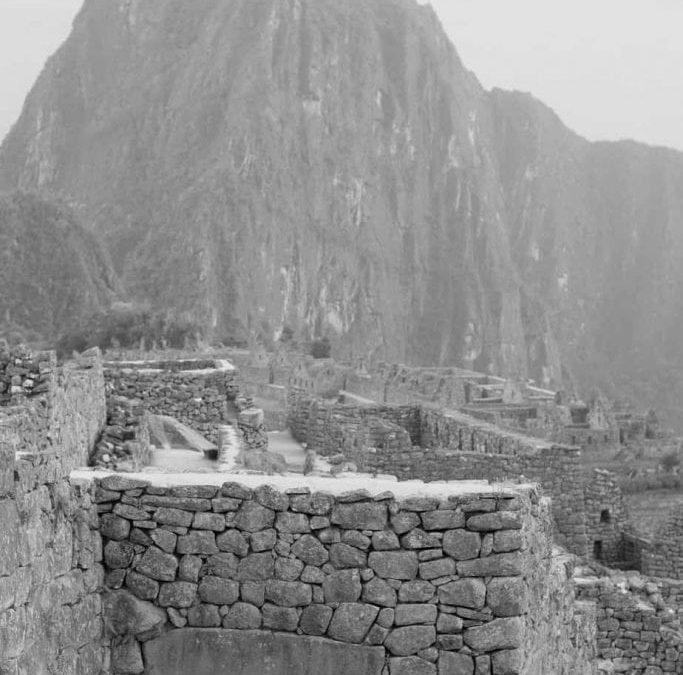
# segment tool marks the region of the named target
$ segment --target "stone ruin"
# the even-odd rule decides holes
[[[321,443],[353,443],[346,421],[364,431],[353,452],[370,454],[408,481],[369,480],[362,490],[354,478],[207,474],[121,473],[83,469],[103,438],[122,440],[108,426],[104,374],[100,360],[59,366],[50,356],[42,360],[45,390],[0,407],[0,670],[17,675],[42,672],[57,675],[289,674],[448,675],[532,675],[619,672],[636,675],[681,672],[681,633],[676,619],[665,613],[681,590],[665,579],[620,581],[604,582],[605,573],[585,574],[574,557],[556,547],[557,536],[590,550],[590,523],[579,518],[559,522],[560,482],[570,491],[574,448],[562,449],[496,429],[472,418],[413,406],[377,406],[355,414],[299,399],[291,416],[300,433],[316,430]],[[525,465],[525,482],[470,481],[487,467],[505,479]],[[218,413],[211,423],[216,442],[231,425]],[[121,397],[125,379],[116,373],[108,395]],[[142,393],[141,374],[135,373],[128,393]],[[205,404],[183,394],[183,401],[195,412]],[[335,431],[328,442],[319,430]],[[549,478],[560,470],[558,488]],[[554,499],[544,497],[537,480]],[[621,519],[615,505],[612,522]]]

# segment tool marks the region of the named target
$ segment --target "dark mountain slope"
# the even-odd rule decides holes
[[[92,313],[108,306],[116,293],[116,284],[107,256],[92,235],[81,226],[71,210],[64,206],[46,201],[31,195],[18,193],[0,198],[0,289],[0,331],[11,329],[30,336],[52,337],[70,328]]]

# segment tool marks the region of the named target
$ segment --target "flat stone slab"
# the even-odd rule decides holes
[[[264,675],[380,675],[384,666],[384,649],[380,647],[370,647],[353,644],[345,644],[322,638],[274,633],[255,630],[207,629],[186,628],[172,631],[161,637],[145,642],[143,646],[146,668],[144,675]]]

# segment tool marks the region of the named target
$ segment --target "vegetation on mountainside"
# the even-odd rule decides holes
[[[74,351],[80,352],[90,347],[97,346],[104,350],[111,348],[180,348],[195,345],[203,339],[203,329],[193,321],[189,315],[170,311],[152,311],[149,306],[132,303],[116,303],[107,311],[95,313],[74,330],[64,333],[57,342],[57,351],[60,356],[69,355]]]

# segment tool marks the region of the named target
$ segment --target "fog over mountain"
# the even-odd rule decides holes
[[[36,192],[66,201],[109,252],[124,289],[121,295],[191,314],[217,339],[254,336],[273,341],[288,326],[301,340],[328,334],[338,356],[379,358],[423,364],[455,364],[533,378],[553,386],[624,385],[647,403],[666,404],[683,386],[678,364],[683,363],[683,153],[631,143],[590,143],[568,130],[552,111],[529,95],[484,89],[462,63],[431,8],[403,0],[90,0],[77,18],[70,38],[50,61],[28,97],[20,119],[0,149],[0,190]]]

